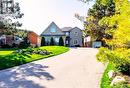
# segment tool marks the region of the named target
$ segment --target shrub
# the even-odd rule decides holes
[[[7,44],[3,45],[1,45],[1,48],[11,48],[11,46]]]
[[[109,62],[107,61],[114,63],[117,67],[120,66],[128,64],[130,64],[130,55],[129,50],[123,49],[110,50],[107,48],[103,48],[103,47],[99,49],[99,53],[97,55],[97,59],[102,62]]]
[[[126,65],[122,65],[116,68],[119,70],[119,71],[126,75],[129,75],[130,77],[130,64],[124,64]]]
[[[62,37],[60,37],[59,40],[59,46],[64,46],[64,42]]]
[[[55,44],[54,41],[53,37],[51,37],[50,45],[54,46],[53,45]]]
[[[18,47],[21,48],[26,48],[30,46],[30,42],[29,42],[27,37],[24,38],[24,41],[21,42]]]
[[[33,48],[26,48],[28,49],[23,49],[14,51],[13,53],[16,54],[22,54],[26,56],[26,54],[32,54],[30,55],[34,54],[47,55],[52,54],[52,52],[50,52],[45,49]]]
[[[98,61],[105,63],[109,61],[107,55],[110,51],[108,48],[101,47],[99,50],[98,54],[96,56]]]
[[[119,83],[118,83],[112,86],[111,88],[129,88],[126,83],[122,82],[121,82]]]
[[[106,48],[101,48],[100,47],[99,52],[97,55],[97,59],[102,62],[104,63],[109,62],[114,64],[114,65],[117,69],[118,70],[124,74],[130,75],[130,50],[124,49],[123,48],[114,50],[110,50]]]
[[[45,39],[46,38],[42,37],[41,42],[41,46],[45,46]]]

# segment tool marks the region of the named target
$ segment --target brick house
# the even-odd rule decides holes
[[[35,47],[36,46],[41,46],[41,40],[40,36],[35,33],[36,32],[30,31],[29,31],[27,35],[27,37],[29,41],[31,44],[31,46]]]

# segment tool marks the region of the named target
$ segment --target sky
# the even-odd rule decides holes
[[[48,26],[53,20],[60,28],[67,27],[74,27],[76,26],[82,29],[83,29],[83,23],[78,20],[75,16],[74,17],[75,13],[79,13],[82,16],[86,16],[87,14],[88,9],[92,6],[94,2],[90,2],[88,5],[86,2],[86,4],[80,1],[76,0],[15,0],[15,1],[20,3],[21,11],[22,12],[24,13],[24,17],[20,20],[23,24],[23,27],[21,28],[33,31],[40,35]]]

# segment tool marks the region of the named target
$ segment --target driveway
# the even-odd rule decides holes
[[[101,77],[104,69],[104,66],[100,63],[96,61],[96,55],[98,51],[97,49],[87,48],[71,48],[69,52],[56,56],[50,58],[37,61],[23,65],[19,66],[9,69],[0,71],[0,88],[99,88],[100,82]]]

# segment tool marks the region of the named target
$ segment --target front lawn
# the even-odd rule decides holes
[[[46,46],[38,48],[42,50],[47,50],[48,52],[52,52],[51,53],[46,55],[36,54],[32,53],[34,54],[30,54],[18,53],[12,53],[16,50],[9,50],[5,49],[7,50],[1,49],[0,50],[0,70],[16,66],[28,63],[34,61],[42,59],[53,56],[61,54],[66,52],[70,49],[69,48],[60,46]],[[24,49],[25,52],[27,49]],[[35,49],[37,49],[36,47]]]
[[[16,48],[8,49],[4,49],[0,48],[0,55],[6,55],[11,54],[15,49],[16,51]]]

